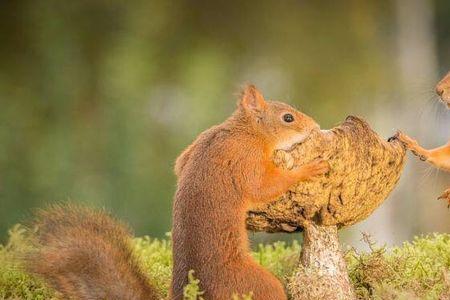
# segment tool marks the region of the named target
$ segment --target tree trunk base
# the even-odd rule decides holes
[[[292,278],[289,287],[294,300],[315,300],[319,299],[326,300],[354,300],[356,297],[348,275],[347,268],[340,246],[336,226],[320,226],[312,222],[304,227],[304,241],[300,258],[300,265],[298,271]]]

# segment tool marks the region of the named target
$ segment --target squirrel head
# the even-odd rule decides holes
[[[242,92],[238,106],[238,110],[245,116],[245,120],[251,124],[251,128],[257,135],[262,137],[270,143],[274,150],[279,149],[288,150],[295,144],[300,143],[308,137],[312,131],[320,129],[318,124],[310,117],[298,111],[292,107],[284,103],[273,101],[266,101],[263,96],[254,85],[249,85]]]
[[[450,72],[437,84],[436,89],[437,94],[439,95],[441,99],[447,106],[450,110]]]

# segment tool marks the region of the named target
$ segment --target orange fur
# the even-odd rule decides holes
[[[437,94],[442,98],[440,99],[448,105],[446,106],[450,108],[450,72],[437,84],[436,89]]]
[[[418,142],[410,137],[403,133],[399,132],[397,135],[400,141],[402,141],[404,145],[423,160],[428,162],[438,168],[446,171],[450,173],[450,141],[444,145],[433,149],[428,150],[420,146]],[[436,91],[441,98],[441,99],[450,109],[450,72],[436,85]],[[445,199],[450,203],[450,189],[447,189],[438,199]]]
[[[34,225],[37,229],[34,239],[36,249],[25,257],[25,265],[28,271],[41,277],[52,287],[63,295],[63,299],[109,299],[113,300],[126,299],[160,299],[158,293],[149,283],[148,279],[141,271],[131,252],[131,236],[128,228],[115,220],[103,211],[96,211],[72,205],[54,206],[38,212]]]
[[[271,159],[274,149],[287,148],[307,137],[312,130],[318,130],[318,125],[309,117],[280,102],[265,101],[262,95],[254,86],[250,85],[243,92],[236,111],[223,123],[213,127],[202,133],[180,156],[176,161],[175,172],[178,177],[178,182],[173,208],[173,228],[172,232],[174,264],[171,292],[171,299],[182,299],[183,288],[187,283],[188,270],[194,270],[207,299],[228,300],[234,293],[245,294],[252,292],[255,300],[279,300],[287,299],[282,285],[273,275],[259,265],[250,257],[248,240],[245,226],[246,212],[252,206],[273,200],[285,193],[294,183],[328,172],[328,164],[323,161],[316,161],[293,170],[285,170],[275,166]],[[288,123],[281,118],[288,112],[294,117],[294,122]]]

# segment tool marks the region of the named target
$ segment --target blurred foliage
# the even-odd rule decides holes
[[[450,295],[450,234],[437,234],[428,236],[417,237],[411,242],[405,242],[402,246],[389,249],[377,246],[366,238],[370,248],[370,252],[359,252],[353,249],[349,250],[346,255],[350,277],[359,299],[430,299],[448,299]],[[28,245],[23,227],[15,226],[10,232],[10,241],[4,246],[0,246],[0,299],[52,299],[56,297],[55,293],[49,289],[39,280],[28,275],[21,271],[19,258]],[[143,269],[150,277],[153,284],[166,296],[170,285],[170,278],[172,266],[172,261],[170,240],[161,240],[145,237],[134,239],[135,253],[141,262]],[[300,247],[296,242],[289,244],[279,242],[272,245],[259,245],[258,250],[253,252],[254,258],[286,284],[296,268]],[[189,273],[189,283],[185,289],[185,299],[201,299],[201,283],[195,277],[195,273]],[[237,296],[236,299],[251,299],[250,295]]]
[[[236,93],[243,82],[255,82],[269,97],[287,101],[312,114],[325,127],[336,124],[348,114],[367,113],[388,99],[395,89],[396,70],[392,58],[395,48],[395,6],[393,1],[274,1],[115,1],[94,0],[90,1],[20,0],[0,1],[0,233],[22,219],[30,208],[41,207],[44,203],[71,199],[107,207],[129,222],[138,233],[161,237],[170,227],[170,210],[175,181],[172,169],[176,156],[201,131],[222,120],[233,110]],[[449,64],[450,34],[449,1],[435,1],[440,58]]]
[[[43,282],[36,278],[32,277],[21,270],[19,258],[22,253],[28,249],[29,245],[26,237],[25,230],[21,225],[17,225],[8,231],[9,235],[9,241],[4,245],[0,245],[0,299],[13,299],[48,300],[56,299],[54,292],[45,286]]]

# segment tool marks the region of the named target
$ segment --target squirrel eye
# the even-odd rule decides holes
[[[288,114],[283,115],[283,120],[288,123],[290,123],[294,121],[294,116],[292,114],[286,113]]]

